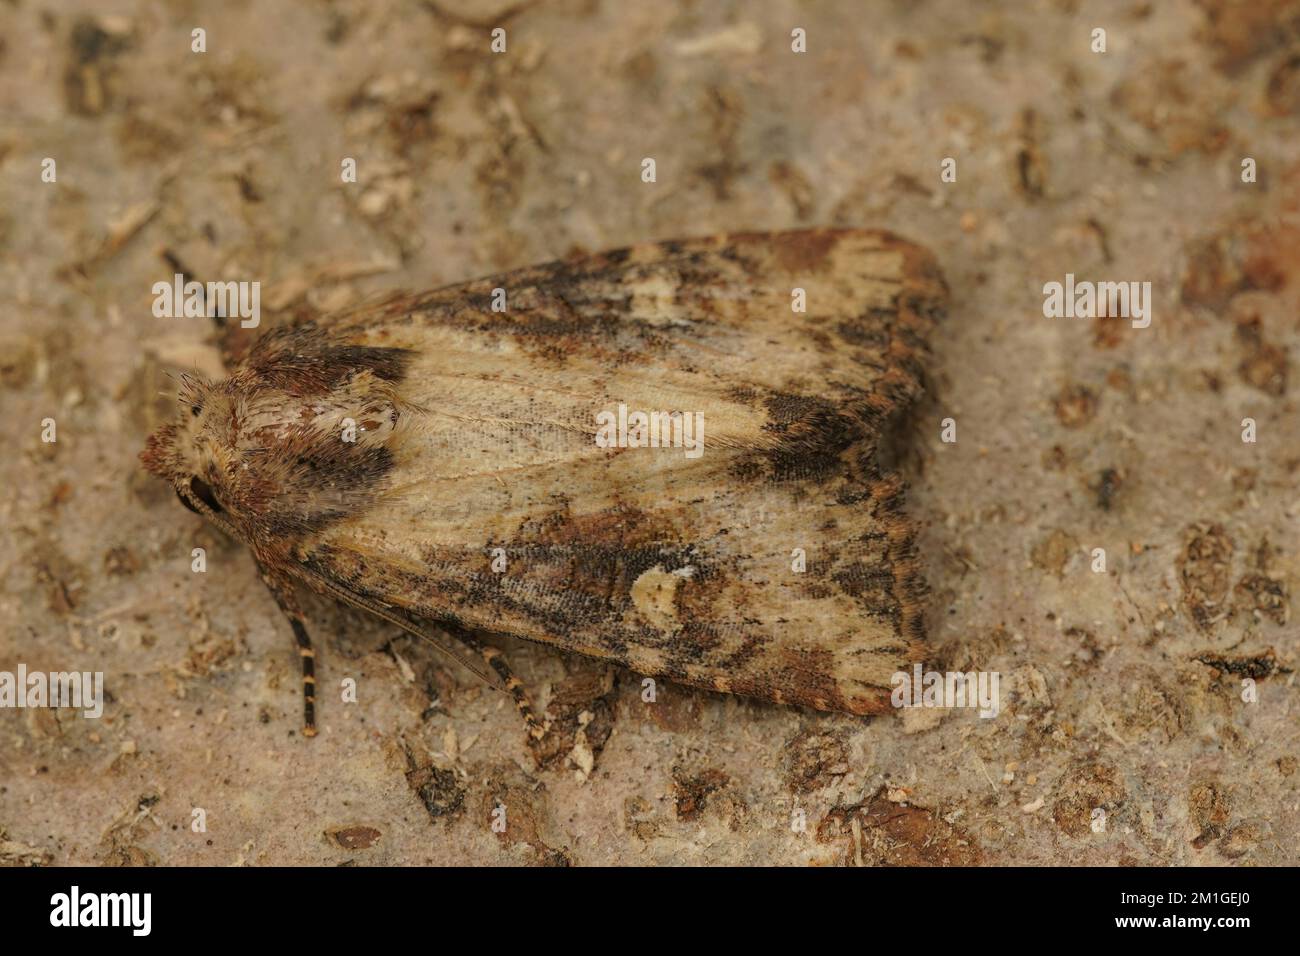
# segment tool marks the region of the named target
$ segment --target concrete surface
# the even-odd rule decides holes
[[[0,402],[9,452],[0,463],[0,669],[103,670],[111,698],[98,721],[64,710],[0,710],[0,862],[86,864],[1174,864],[1276,865],[1300,863],[1300,721],[1292,597],[1300,570],[1300,426],[1288,363],[1300,337],[1299,3],[846,3],[380,2],[154,3],[0,2]],[[899,453],[928,571],[934,667],[999,671],[1004,706],[996,719],[928,709],[872,720],[808,713],[667,687],[647,706],[635,677],[511,641],[507,653],[564,729],[547,766],[534,767],[512,706],[399,633],[350,610],[312,599],[323,688],[356,678],[358,704],[324,693],[319,738],[299,736],[298,662],[285,626],[243,549],[206,528],[136,464],[144,436],[171,408],[176,370],[215,370],[217,354],[201,321],[153,318],[150,287],[181,263],[198,277],[260,279],[268,314],[322,314],[382,288],[426,288],[569,254],[648,239],[819,223],[890,227],[938,254],[954,296],[948,323],[935,339],[930,397],[909,419]],[[1044,318],[1042,285],[1065,278],[1152,282],[1153,322]],[[339,182],[343,156],[358,159],[359,183]],[[507,53],[487,51],[495,25],[507,28]],[[190,572],[191,548],[207,548],[208,573]],[[207,53],[190,52],[192,28],[207,30]],[[639,181],[645,156],[657,159],[658,182]],[[957,159],[957,182],[940,182],[942,158]],[[57,183],[40,181],[42,158],[57,160]],[[790,51],[793,28],[807,30],[807,54]],[[1241,182],[1242,158],[1257,160],[1258,182]],[[509,813],[504,835],[489,825],[498,803]],[[57,443],[40,441],[45,417],[57,421]],[[1096,27],[1107,30],[1106,53],[1089,50]],[[942,419],[955,420],[957,442],[940,441]],[[1255,419],[1258,441],[1242,442],[1242,419]]]

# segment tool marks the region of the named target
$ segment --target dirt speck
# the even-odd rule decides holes
[[[1064,834],[1075,838],[1087,835],[1100,818],[1098,810],[1108,816],[1121,807],[1127,796],[1127,790],[1119,770],[1113,765],[1099,761],[1085,761],[1071,766],[1058,782],[1057,790],[1061,795],[1053,805],[1053,819]]]
[[[1231,799],[1227,790],[1216,781],[1203,781],[1192,785],[1189,789],[1187,799],[1189,817],[1198,834],[1192,839],[1192,846],[1199,850],[1223,835],[1231,815]]]
[[[1054,400],[1055,414],[1061,425],[1070,429],[1080,428],[1092,421],[1098,410],[1100,399],[1096,392],[1084,385],[1075,384],[1065,386]]]
[[[842,849],[840,861],[843,865],[901,866],[973,866],[982,863],[982,854],[972,835],[946,821],[931,810],[890,800],[884,788],[862,804],[838,807],[830,811],[817,827],[817,840],[821,843],[839,845]]]
[[[837,734],[806,730],[789,740],[784,749],[783,762],[787,787],[795,793],[806,793],[826,787],[849,771],[847,752],[843,741]]]
[[[691,821],[697,819],[706,807],[711,797],[720,791],[730,783],[728,775],[719,770],[710,768],[694,771],[678,766],[673,769],[673,786],[676,816],[680,821]]]
[[[1063,577],[1066,565],[1077,548],[1077,543],[1074,538],[1062,529],[1057,528],[1052,530],[1035,544],[1031,551],[1031,559],[1035,567],[1052,574],[1059,578]]]
[[[1183,593],[1183,603],[1198,628],[1207,630],[1227,614],[1226,602],[1231,581],[1231,567],[1235,548],[1234,541],[1218,523],[1201,522],[1189,526],[1184,532],[1184,548],[1176,564]]]
[[[349,850],[368,849],[374,846],[382,835],[380,830],[371,826],[355,824],[326,829],[325,834],[328,841],[340,849]]]

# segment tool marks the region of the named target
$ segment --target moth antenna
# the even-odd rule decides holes
[[[193,494],[186,488],[177,487],[177,493],[190,510],[200,515],[213,524],[234,540],[241,540],[241,536],[231,522],[227,520],[225,516],[214,511],[200,498]]]

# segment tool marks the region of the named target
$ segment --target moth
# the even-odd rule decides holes
[[[183,504],[246,544],[289,623],[302,661],[305,735],[315,735],[315,653],[294,587],[302,585],[355,606],[420,637],[514,699],[532,738],[547,728],[499,651],[479,636],[504,633],[621,665],[643,676],[776,703],[863,715],[888,710],[892,675],[922,659],[924,585],[899,477],[883,472],[876,455],[892,423],[920,392],[928,335],[945,310],[948,290],[931,253],[886,231],[813,229],[649,243],[524,269],[420,294],[397,294],[332,316],[266,331],[224,381],[183,380],[179,417],[150,436],[141,457],[147,470],[171,483]]]

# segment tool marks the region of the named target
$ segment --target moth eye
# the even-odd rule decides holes
[[[202,410],[201,406],[197,404],[193,404],[190,409],[194,417],[198,417]]]
[[[202,502],[215,513],[222,513],[223,509],[217,500],[211,487],[196,475],[190,478],[190,492],[194,497]]]

